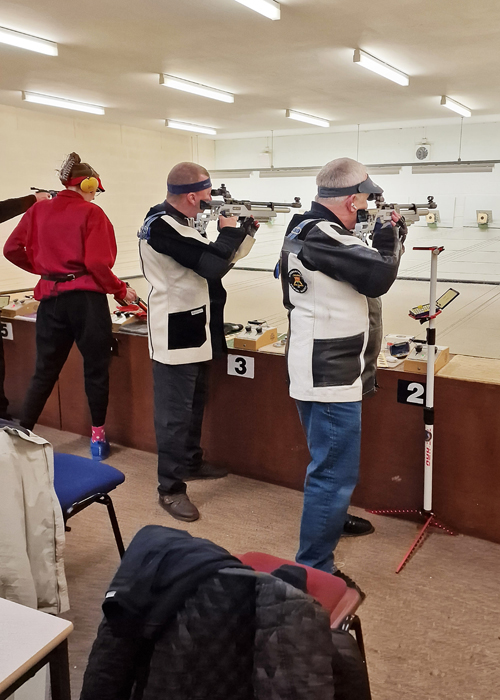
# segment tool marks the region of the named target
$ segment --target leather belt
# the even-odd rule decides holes
[[[42,275],[41,279],[58,283],[60,283],[72,281],[87,274],[87,271],[80,271],[80,272],[64,274],[52,274]]]

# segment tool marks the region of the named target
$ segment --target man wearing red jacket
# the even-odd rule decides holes
[[[38,201],[51,198],[49,194],[45,192],[37,192],[37,193],[18,198],[11,199],[0,201],[0,223],[1,223],[25,213],[30,207]],[[5,369],[5,364],[3,346],[3,339],[0,334],[0,418],[10,420],[11,416],[8,412],[8,401],[4,391]]]
[[[38,203],[27,211],[5,244],[4,255],[8,260],[24,270],[42,276],[34,291],[34,297],[41,302],[37,313],[36,334],[37,357],[35,372],[22,408],[21,427],[33,429],[75,341],[84,361],[85,389],[92,419],[91,455],[98,461],[109,456],[109,444],[105,436],[104,425],[108,401],[109,378],[108,373],[112,340],[111,320],[106,295],[110,294],[129,303],[136,299],[136,293],[112,273],[117,251],[113,227],[103,211],[92,203],[98,191],[104,192],[98,173],[75,153],[71,153],[60,168],[59,177],[65,188],[55,199]]]

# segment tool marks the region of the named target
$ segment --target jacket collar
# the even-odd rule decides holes
[[[66,197],[86,201],[78,192],[72,190],[66,189],[64,189],[59,192],[58,192],[57,196],[58,198],[62,197]]]
[[[164,205],[166,213],[167,214],[187,225],[188,219],[185,215],[170,204],[170,203],[165,200]]]

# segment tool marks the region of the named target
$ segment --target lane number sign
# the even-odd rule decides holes
[[[254,377],[254,358],[247,356],[228,355],[228,375],[238,376],[253,379]]]
[[[13,340],[13,328],[12,323],[4,322],[0,322],[0,334],[3,340]]]
[[[400,403],[416,406],[425,407],[425,384],[419,382],[402,380],[398,380],[397,395],[397,401]]]

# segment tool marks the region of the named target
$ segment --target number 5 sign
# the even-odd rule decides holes
[[[228,355],[228,375],[231,375],[253,379],[254,377],[254,357],[244,356]]]
[[[3,339],[8,340],[13,340],[13,332],[12,323],[4,322],[0,322],[0,334]]]
[[[422,407],[425,405],[425,384],[413,381],[398,380],[397,395],[397,402]]]

